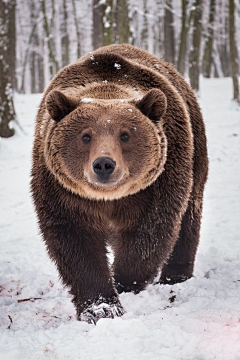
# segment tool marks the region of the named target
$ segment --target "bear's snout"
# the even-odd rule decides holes
[[[109,177],[114,171],[116,164],[116,162],[110,158],[108,157],[98,157],[93,163],[93,170],[98,176],[99,181],[104,183],[108,181]]]

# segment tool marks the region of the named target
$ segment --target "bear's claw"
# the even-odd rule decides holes
[[[90,306],[80,314],[79,319],[80,321],[84,321],[90,324],[95,324],[96,326],[97,321],[101,319],[102,318],[112,318],[121,316],[125,313],[123,307],[119,304],[114,304],[100,303],[102,304],[95,305],[95,304]]]

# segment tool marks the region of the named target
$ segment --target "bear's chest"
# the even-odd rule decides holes
[[[88,221],[91,221],[92,226],[102,230],[107,233],[114,233],[123,231],[125,229],[134,227],[136,223],[140,222],[143,215],[151,212],[155,205],[156,198],[154,199],[150,196],[149,191],[145,191],[136,195],[127,197],[120,200],[100,202],[89,203],[89,207],[85,208]]]

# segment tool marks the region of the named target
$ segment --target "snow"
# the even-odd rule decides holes
[[[29,177],[34,126],[34,118],[42,95],[16,95],[16,109],[24,133],[17,128],[17,134],[11,139],[1,139],[0,148],[0,200],[1,204],[0,227],[1,236],[0,267],[0,339],[1,359],[6,360],[18,359],[97,360],[160,360],[240,360],[240,189],[240,108],[230,100],[232,89],[231,78],[201,80],[201,96],[200,100],[206,124],[210,161],[209,179],[206,188],[203,219],[200,244],[196,260],[195,277],[183,283],[170,286],[157,284],[148,286],[146,290],[137,295],[131,294],[123,294],[119,297],[126,312],[121,318],[99,320],[96,326],[77,321],[74,308],[67,290],[63,288],[54,265],[49,259],[39,233],[35,214],[29,192]]]
[[[117,70],[121,69],[121,64],[117,63],[115,63],[114,66]]]
[[[93,101],[93,99],[91,98],[85,98],[81,99],[81,102],[84,103],[89,103]]]

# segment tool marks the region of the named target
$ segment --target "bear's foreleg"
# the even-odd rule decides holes
[[[73,302],[76,308],[78,319],[92,323],[96,323],[96,321],[103,317],[113,317],[123,315],[123,309],[119,301],[115,290],[113,286],[112,279],[108,265],[104,238],[104,234],[99,232],[82,227],[77,229],[73,224],[68,223],[64,223],[60,225],[44,228],[43,233],[46,244],[50,255],[56,264],[64,284],[70,287],[70,291],[73,296]]]
[[[115,254],[115,260],[113,266],[115,285],[118,293],[127,292],[131,292],[137,293],[144,289],[148,283],[152,281],[157,274],[159,266],[158,262],[150,257],[142,257],[138,252],[134,251],[134,245],[130,243],[128,246],[125,245],[123,250],[119,244]],[[125,241],[122,238],[122,242],[127,242],[126,238]]]
[[[114,249],[115,258],[113,268],[116,290],[117,288],[118,293],[131,291],[137,293],[145,288],[148,283],[150,283],[157,274],[159,269],[163,264],[172,248],[171,246],[171,242],[166,241],[162,242],[158,237],[162,237],[159,225],[153,226],[153,223],[147,219],[141,219],[141,224],[130,230],[122,232],[118,239],[117,244]]]

